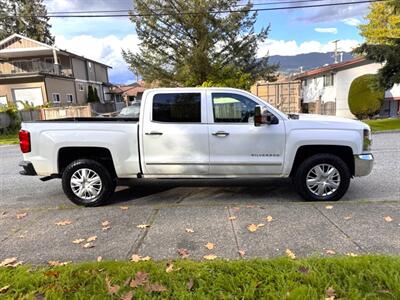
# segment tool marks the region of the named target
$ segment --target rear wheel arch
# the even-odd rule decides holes
[[[117,177],[116,172],[112,155],[110,150],[106,148],[102,147],[69,147],[63,147],[59,149],[57,157],[58,172],[61,176],[68,165],[72,162],[81,159],[88,159],[93,160],[105,166],[112,176]]]

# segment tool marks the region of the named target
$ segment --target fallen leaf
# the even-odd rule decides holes
[[[352,219],[352,216],[350,215],[344,217],[345,220],[349,220]]]
[[[58,278],[60,273],[60,272],[52,270],[50,270],[45,272],[44,271],[44,275],[48,277],[53,277]]]
[[[140,224],[136,226],[137,228],[144,229],[150,227],[150,225],[148,224]]]
[[[101,262],[102,260],[102,256],[98,256],[97,258],[97,262]]]
[[[259,227],[255,224],[251,224],[247,226],[248,231],[253,232],[255,232],[258,228]]]
[[[0,261],[0,267],[3,267],[8,266],[16,262],[17,262],[17,257],[11,257],[13,258],[8,258],[4,259],[1,263]]]
[[[144,256],[146,257],[142,257],[141,260],[143,261],[147,261],[151,260],[151,257],[149,256]]]
[[[72,243],[77,244],[79,244],[85,241],[85,239],[76,239],[72,241]]]
[[[264,227],[266,225],[262,223],[258,224],[257,225],[258,229],[260,227]]]
[[[167,272],[165,273],[170,273],[174,271],[174,266],[172,262],[167,262],[167,266],[165,271]]]
[[[217,258],[217,256],[213,254],[210,254],[203,256],[204,259],[209,260],[213,260]]]
[[[90,242],[86,243],[82,246],[82,247],[86,249],[93,248],[94,248],[94,244]]]
[[[333,255],[337,254],[336,253],[334,250],[328,249],[324,252],[326,252],[326,254]]]
[[[384,219],[386,222],[392,222],[393,220],[394,219],[390,216],[385,216]]]
[[[328,297],[324,299],[328,300],[334,300],[336,297],[336,292],[334,288],[333,287],[329,287],[326,291],[326,297]]]
[[[111,224],[107,219],[106,221],[104,221],[100,224],[104,227],[106,227],[110,225]]]
[[[139,262],[141,260],[141,256],[137,255],[138,254],[133,254],[131,257],[131,261],[135,262]]]
[[[112,295],[118,292],[120,288],[120,286],[118,285],[112,285],[108,277],[106,277],[105,282],[106,280],[106,284],[107,290],[109,295]]]
[[[107,227],[102,227],[102,230],[105,231],[109,230],[111,227],[112,226],[105,226]]]
[[[309,269],[306,267],[303,266],[299,267],[298,271],[303,274],[308,274],[309,273]]]
[[[269,215],[265,218],[267,222],[272,222],[273,221],[273,217]]]
[[[345,255],[352,257],[356,257],[359,255],[351,252],[349,253],[348,253]]]
[[[187,284],[187,287],[190,292],[192,290],[194,285],[194,281],[193,278],[190,278]]]
[[[238,218],[235,216],[230,216],[228,219],[232,221],[232,220],[236,220]]]
[[[56,222],[55,221],[55,225],[60,226],[64,226],[72,224],[72,221],[70,220],[64,220]]]
[[[244,250],[239,250],[238,252],[241,257],[244,257],[246,253]]]
[[[190,228],[186,228],[185,231],[188,233],[194,233],[194,230]]]
[[[16,216],[17,219],[22,219],[26,217],[27,215],[26,211],[25,213],[17,213]]]
[[[160,283],[156,283],[152,284],[153,283],[149,283],[145,285],[145,290],[149,292],[162,292],[167,291],[167,288],[161,284]]]
[[[3,211],[1,214],[1,216],[5,216],[7,213],[7,211]]]
[[[135,275],[135,278],[131,280],[131,281],[129,284],[130,287],[135,288],[138,286],[142,286],[148,281],[149,275],[148,273],[142,271],[138,271]]]
[[[48,261],[48,265],[53,266],[64,266],[71,263],[71,261],[59,262],[61,261]]]
[[[178,254],[183,258],[187,258],[189,256],[189,252],[188,249],[184,248],[179,248],[181,249],[177,249]]]
[[[92,236],[86,239],[87,244],[88,243],[95,241],[97,238],[97,236]]]
[[[254,208],[256,206],[254,205],[246,205],[246,208]]]
[[[206,248],[210,250],[214,249],[215,244],[214,244],[210,242],[208,242],[205,246]]]
[[[295,253],[290,250],[291,249],[286,249],[285,254],[286,252],[286,254],[289,258],[294,259],[296,258]]]
[[[120,206],[119,208],[122,210],[127,210],[130,208],[127,206]]]
[[[325,209],[329,209],[328,210],[333,208],[333,206],[332,205],[329,205],[325,206]]]
[[[0,288],[0,295],[2,293],[6,293],[10,287],[10,285],[5,285],[7,286],[2,286],[4,287]]]
[[[133,293],[134,292],[130,291],[128,292],[122,296],[121,295],[121,300],[132,300],[133,298]]]

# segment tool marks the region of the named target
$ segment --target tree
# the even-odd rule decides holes
[[[99,99],[97,88],[93,88],[93,98],[94,102],[98,102],[100,101],[100,97]]]
[[[50,30],[51,26],[48,21],[47,12],[46,8],[42,0],[2,0],[0,6],[0,38],[2,39],[14,33],[19,33],[33,39],[50,45],[54,43],[54,37],[51,35]]]
[[[382,105],[382,102],[384,98],[385,90],[381,88],[376,88],[376,75],[372,74],[368,74],[360,76],[354,79],[350,87],[348,99],[349,107],[351,112],[359,119],[364,119],[376,115],[379,111]]]
[[[269,26],[255,33],[254,26],[256,19],[256,14],[249,11],[253,5],[237,6],[241,2],[237,0],[168,0],[164,1],[152,0],[134,0],[133,4],[134,8],[131,20],[135,25],[137,33],[141,41],[138,53],[123,50],[123,55],[132,70],[137,70],[146,82],[158,82],[162,85],[169,86],[180,85],[178,86],[220,85],[247,88],[258,79],[264,79],[273,80],[277,66],[268,64],[268,57],[256,59],[258,43],[265,40],[269,31]]]
[[[395,83],[400,83],[400,0],[394,0],[387,2],[373,3],[371,6],[371,11],[366,18],[369,23],[360,26],[361,34],[366,38],[366,42],[356,49],[354,52],[360,54],[373,61],[384,64],[382,68],[378,72],[377,82],[380,87],[386,89],[391,89]]]

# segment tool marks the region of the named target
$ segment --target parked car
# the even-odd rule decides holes
[[[117,184],[123,179],[160,178],[199,178],[291,177],[297,190],[305,200],[332,201],[340,199],[347,191],[352,177],[369,175],[373,165],[373,157],[370,152],[371,136],[370,128],[362,122],[329,116],[305,115],[286,115],[257,97],[245,91],[227,88],[175,88],[146,90],[143,95],[139,118],[72,118],[21,123],[20,144],[24,159],[20,164],[24,169],[20,174],[44,176],[43,181],[61,177],[63,190],[70,200],[78,205],[93,206],[103,204],[111,197]]]
[[[126,118],[129,117],[138,119],[139,118],[140,110],[140,102],[136,102],[129,106],[123,108],[117,116],[118,117]]]

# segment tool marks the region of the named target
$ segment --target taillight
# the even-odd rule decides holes
[[[30,134],[29,132],[24,130],[20,130],[19,132],[20,148],[22,152],[23,153],[27,153],[31,151]]]

